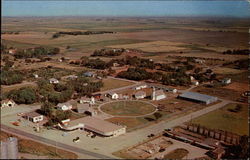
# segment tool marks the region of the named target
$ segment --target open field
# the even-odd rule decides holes
[[[112,89],[117,88],[128,86],[133,84],[135,83],[123,80],[113,79],[111,78],[107,78],[102,80],[104,84],[104,85],[101,89],[101,91],[104,91]]]
[[[25,139],[19,138],[18,136],[18,144],[19,152],[24,153],[28,153],[33,155],[42,156],[46,156],[46,158],[61,159],[76,159],[77,157],[77,155],[73,153],[60,149],[58,149],[54,147],[46,145],[33,141]],[[2,131],[1,132],[1,140],[2,140],[13,135],[6,133]]]
[[[116,101],[118,102],[113,102],[107,103],[101,106],[101,110],[106,113],[116,116],[139,116],[151,113],[155,111],[155,107],[151,104],[145,102],[139,101]]]
[[[136,43],[132,44],[118,45],[107,46],[107,47],[114,48],[121,48],[136,49],[141,50],[147,52],[163,52],[178,51],[186,49],[182,47],[178,47],[178,45],[184,45],[181,43],[177,43],[165,41],[154,41],[152,42]]]
[[[249,135],[248,116],[248,107],[249,106],[240,104],[242,107],[240,111],[236,112],[231,112],[227,109],[233,109],[235,108],[237,104],[235,103],[231,103],[227,105],[220,109],[213,111],[202,116],[192,120],[192,123],[199,124],[206,127],[214,129],[219,129],[235,133],[241,135]]]
[[[24,82],[26,81],[23,82],[18,84],[10,85],[1,85],[1,91],[2,93],[9,92],[11,90],[18,89],[24,87],[29,87],[36,88],[37,86],[37,84],[33,82]]]
[[[214,71],[213,69],[214,73],[219,74],[236,74],[244,72],[244,70],[240,70],[231,68],[221,67],[217,67],[219,68],[215,68]]]

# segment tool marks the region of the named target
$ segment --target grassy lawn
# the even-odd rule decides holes
[[[54,147],[46,145],[33,141],[25,139],[19,138],[18,136],[18,148],[19,152],[24,153],[28,153],[40,156],[48,156],[49,158],[58,159],[76,159],[77,157],[77,155],[73,153],[61,149],[57,149]],[[1,140],[3,140],[7,138],[8,137],[13,136],[9,134],[4,132],[1,132]]]
[[[107,113],[112,115],[125,116],[137,116],[147,114],[152,112],[156,109],[155,108],[153,105],[139,101],[119,101],[117,102],[113,102],[106,104],[101,107],[102,110]]]
[[[177,148],[179,149],[174,149],[176,150],[172,151],[164,156],[164,159],[181,159],[185,157],[189,152],[186,150],[182,148]]]
[[[104,86],[105,87],[101,88],[101,91],[104,91],[116,88],[124,87],[130,85],[134,84],[135,83],[131,82],[120,80],[108,78],[103,80]]]
[[[224,107],[214,111],[206,114],[193,120],[192,119],[192,123],[199,124],[206,127],[214,129],[219,129],[235,133],[241,135],[249,135],[248,130],[249,130],[248,123],[248,106],[246,105],[240,105],[242,106],[240,110],[237,112],[231,112],[228,110],[236,108],[237,104],[235,103],[231,103],[224,106]]]

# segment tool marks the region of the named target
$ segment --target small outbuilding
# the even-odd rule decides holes
[[[223,84],[230,84],[231,82],[231,78],[225,78],[221,81],[222,83]]]

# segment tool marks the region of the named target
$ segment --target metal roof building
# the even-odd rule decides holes
[[[219,99],[216,97],[207,95],[194,92],[186,92],[178,96],[178,98],[187,99],[185,100],[190,100],[203,103],[208,104],[212,103],[217,101]]]

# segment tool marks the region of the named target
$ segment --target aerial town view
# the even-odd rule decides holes
[[[200,0],[190,1],[57,1],[3,0],[2,4],[1,43],[1,130],[0,155],[1,159],[195,159],[199,160],[222,159],[249,159],[249,109],[248,105],[249,89],[248,71],[249,63],[249,51],[250,2],[241,0],[235,1],[206,1]]]

